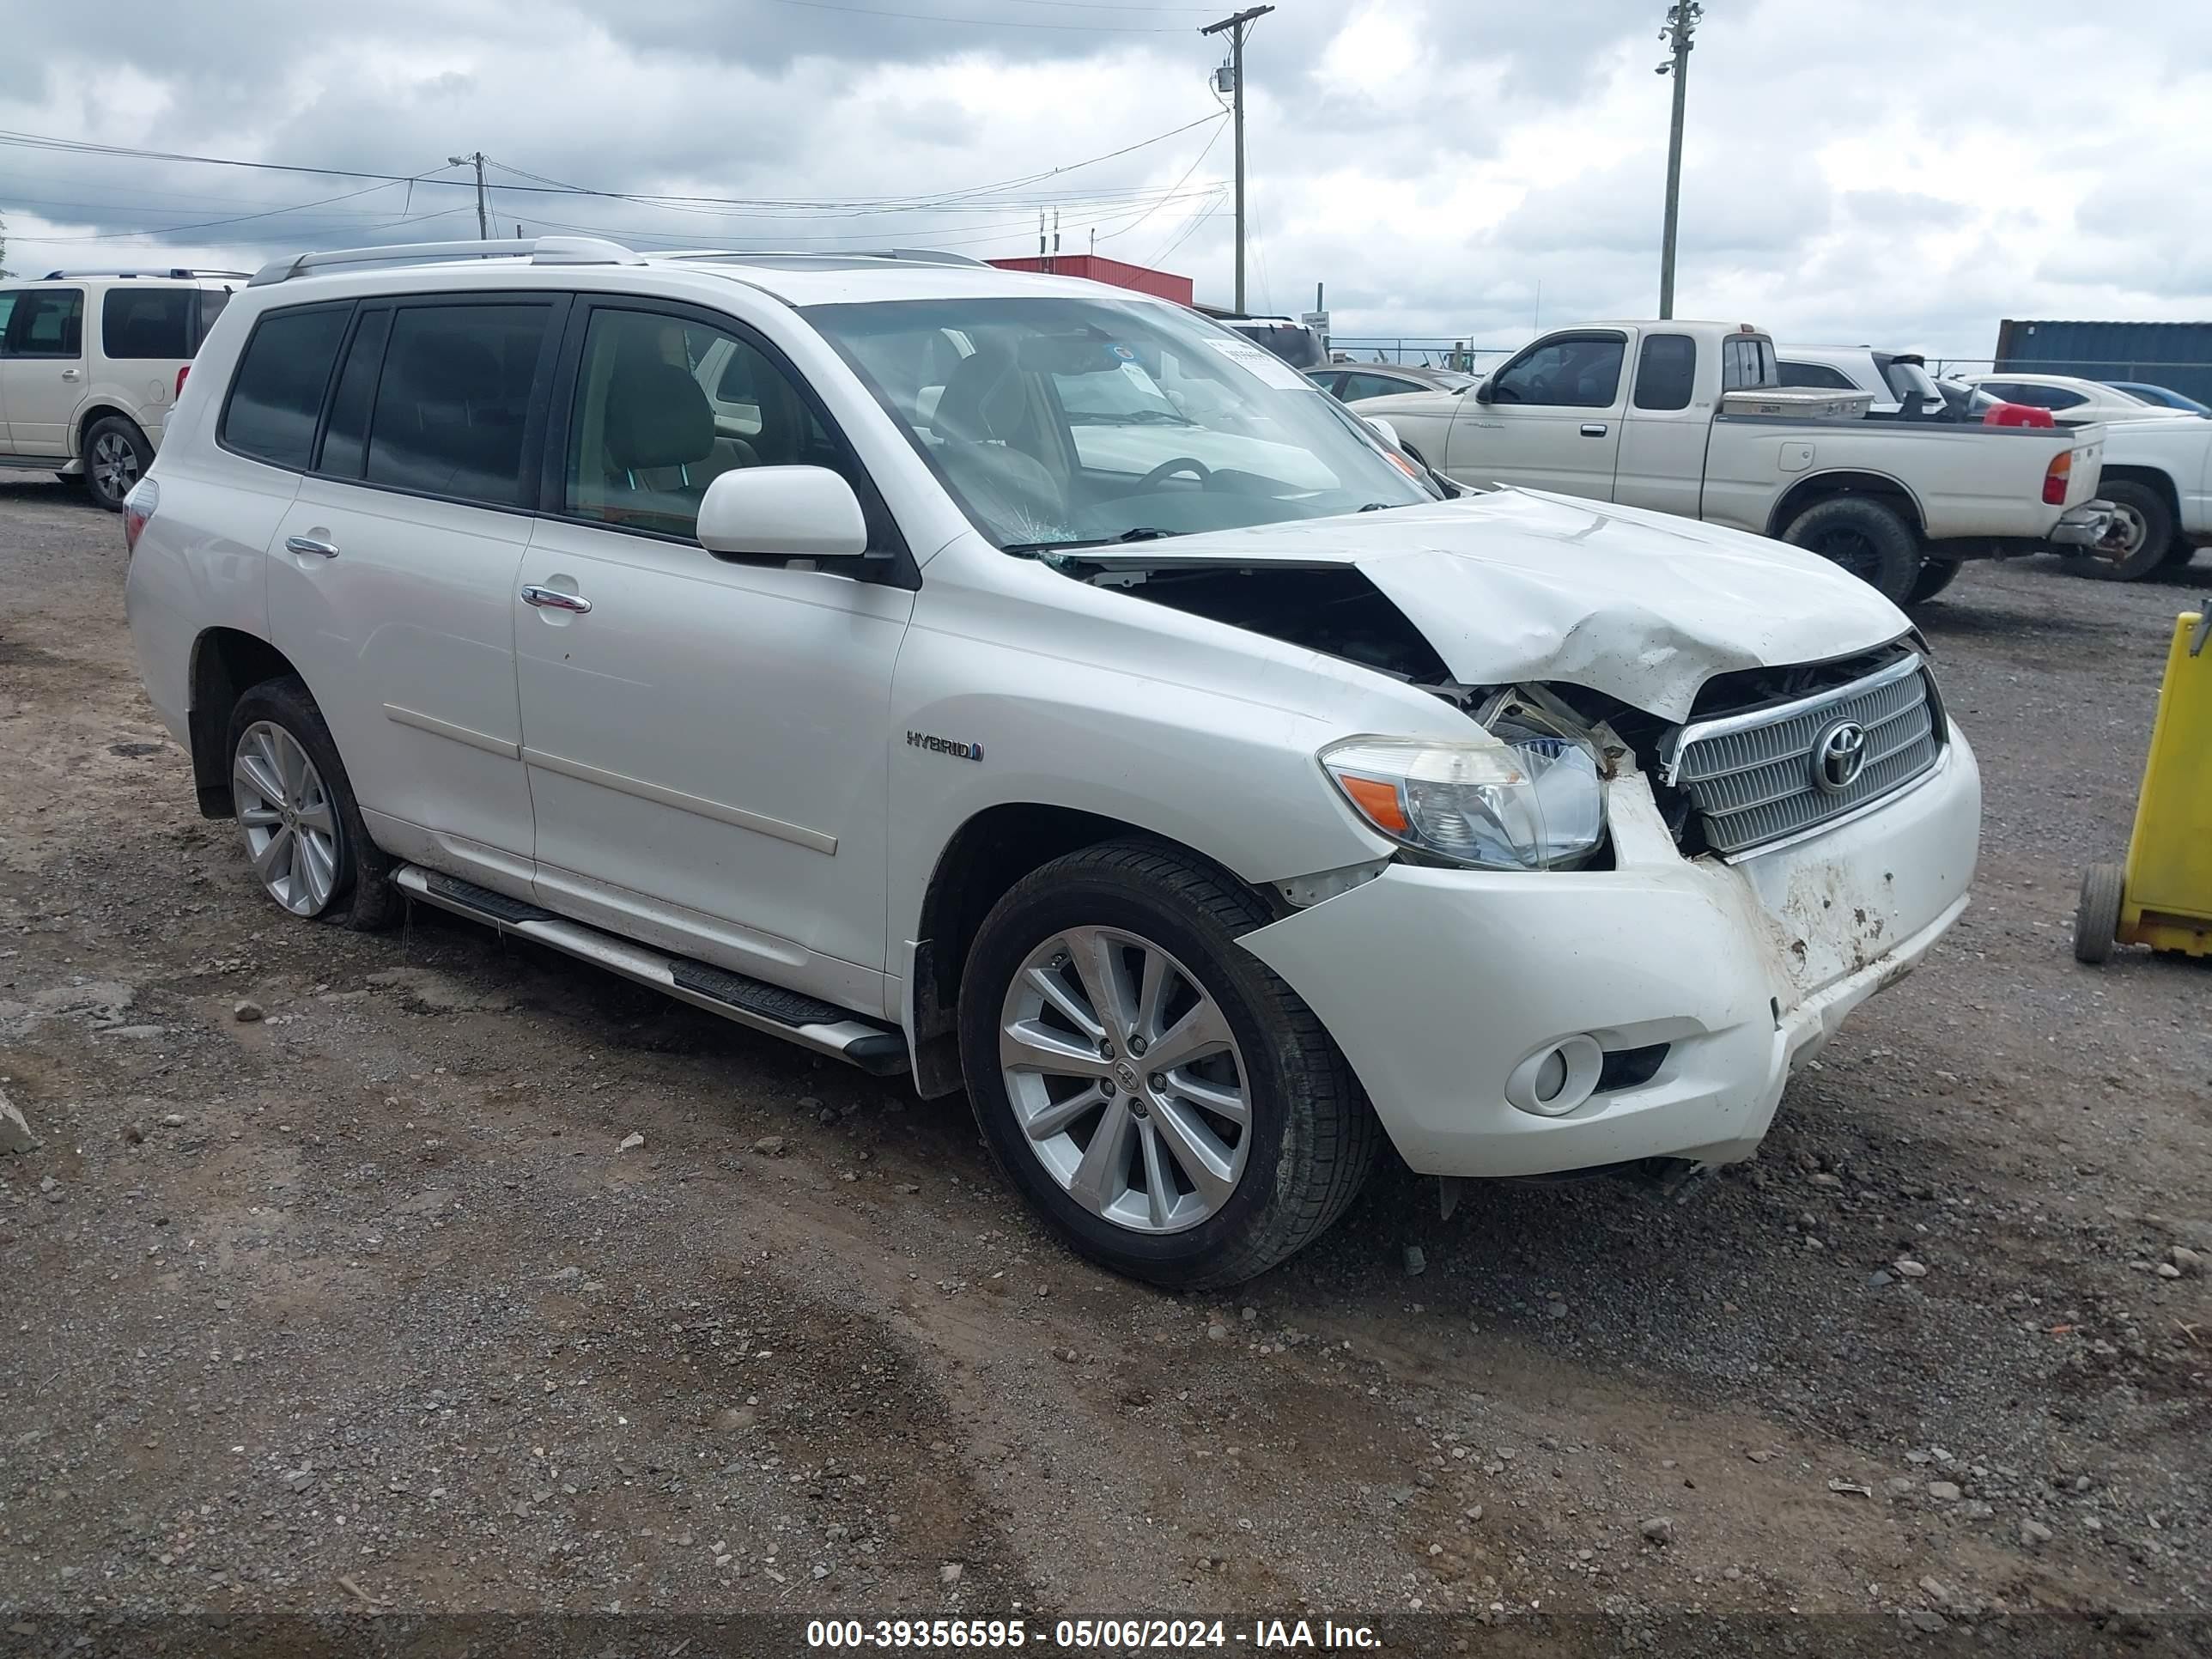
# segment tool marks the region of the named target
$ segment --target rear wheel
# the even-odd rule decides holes
[[[2074,952],[2079,962],[2094,964],[2106,961],[2112,951],[2124,897],[2124,871],[2120,865],[2107,862],[2092,864],[2085,870],[2075,917]]]
[[[2160,573],[2176,572],[2188,568],[2191,563],[2197,550],[2194,544],[2178,534],[2171,544],[2166,556],[2158,567]]]
[[[1880,501],[1861,496],[1844,495],[1820,501],[1802,513],[1784,530],[1783,539],[1826,558],[1875,587],[1895,604],[1905,604],[1921,569],[1920,547],[1913,531],[1896,512]]]
[[[267,896],[289,913],[305,919],[328,917],[356,929],[378,928],[396,919],[401,905],[386,858],[368,838],[346,772],[325,721],[302,681],[288,676],[247,690],[233,711],[229,730],[232,800],[253,872]]]
[[[2116,508],[2112,529],[2093,555],[2078,562],[2075,568],[2094,580],[2130,581],[2142,579],[2159,568],[2168,556],[2174,540],[2173,514],[2160,493],[2148,486],[2129,479],[2101,484],[2099,494]]]
[[[1235,942],[1271,918],[1234,879],[1187,854],[1148,843],[1116,841],[1057,859],[1015,884],[983,921],[963,975],[959,1021],[963,1067],[979,1124],[996,1160],[1032,1206],[1073,1248],[1110,1267],[1164,1285],[1200,1287],[1237,1284],[1278,1263],[1317,1237],[1353,1199],[1374,1161],[1381,1130],[1336,1046],[1296,993]]]
[[[1906,605],[1917,605],[1935,597],[1948,586],[1959,574],[1961,561],[1928,558],[1923,561],[1906,597]]]
[[[137,424],[122,416],[107,416],[93,423],[85,434],[83,482],[89,495],[99,505],[111,511],[120,511],[125,497],[152,462],[152,448]]]

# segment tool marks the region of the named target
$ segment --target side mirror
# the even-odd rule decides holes
[[[1402,442],[1394,424],[1382,417],[1362,416],[1362,419],[1393,448],[1403,448]]]
[[[1487,405],[1494,402],[1494,394],[1492,384],[1488,380],[1485,380],[1474,388],[1473,395],[1478,403]]]
[[[719,475],[708,486],[701,505],[695,532],[701,544],[714,554],[765,558],[848,558],[866,553],[868,536],[861,506],[850,483],[842,475],[825,468],[798,465],[734,469]]]

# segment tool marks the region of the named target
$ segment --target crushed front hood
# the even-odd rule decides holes
[[[1283,524],[1080,553],[1083,562],[1115,571],[1352,564],[1419,629],[1455,678],[1474,685],[1555,680],[1591,688],[1670,720],[1685,719],[1703,682],[1723,672],[1829,659],[1875,647],[1907,632],[1909,620],[1871,587],[1820,556],[1759,537],[1659,514],[1533,491],[1505,489],[1427,507]]]

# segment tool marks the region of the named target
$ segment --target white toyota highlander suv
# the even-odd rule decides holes
[[[550,239],[305,256],[263,270],[223,313],[127,510],[129,619],[149,696],[192,757],[202,812],[234,819],[267,895],[293,915],[372,927],[411,896],[583,958],[726,1017],[942,1095],[964,1088],[1004,1170],[1067,1242],[1115,1268],[1170,1285],[1227,1285],[1281,1261],[1345,1210],[1387,1137],[1413,1170],[1453,1178],[1613,1170],[1668,1178],[1753,1153],[1789,1077],[1861,1000],[1905,975],[1966,905],[1978,842],[1978,775],[1905,617],[1866,585],[1810,553],[1678,518],[1521,490],[1453,495],[1345,408],[1265,351],[1182,307],[1075,280],[1008,274],[949,255],[639,254],[596,240]]]

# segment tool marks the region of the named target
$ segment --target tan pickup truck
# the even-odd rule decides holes
[[[1463,484],[1511,484],[1676,514],[1783,538],[1834,560],[1901,604],[1925,599],[1948,583],[1963,559],[2057,546],[2096,547],[2112,522],[2109,505],[2097,500],[2105,428],[2038,428],[1869,415],[1867,396],[1779,387],[1771,339],[1751,327],[1676,320],[1583,324],[1545,333],[1474,387],[1408,393],[1360,402],[1359,414],[1383,422],[1416,459]]]

